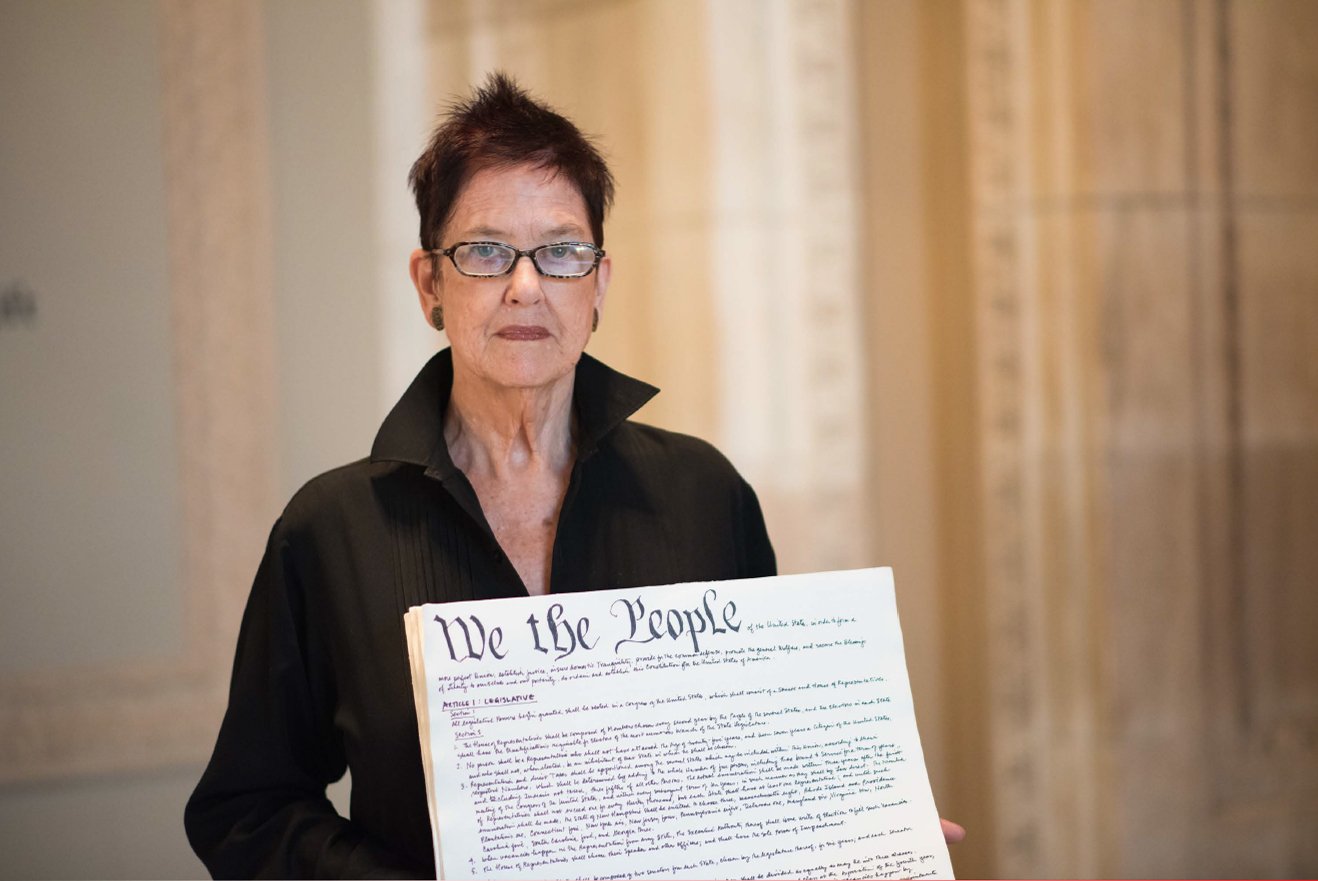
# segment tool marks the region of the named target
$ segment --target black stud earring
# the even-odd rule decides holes
[[[436,330],[444,330],[444,317],[442,307],[437,305],[431,310],[431,321]]]

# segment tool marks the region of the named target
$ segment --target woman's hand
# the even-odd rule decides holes
[[[959,825],[948,820],[940,818],[941,827],[947,844],[953,844],[961,842],[965,837],[966,833],[965,829]]]

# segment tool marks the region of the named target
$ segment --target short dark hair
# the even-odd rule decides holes
[[[475,173],[483,169],[529,164],[566,176],[582,195],[596,246],[604,245],[603,219],[614,198],[614,180],[600,151],[570,120],[531,96],[504,73],[495,71],[470,99],[453,104],[433,134],[429,144],[411,168],[409,179],[420,216],[420,237],[422,248],[440,248],[439,236],[463,187]]]

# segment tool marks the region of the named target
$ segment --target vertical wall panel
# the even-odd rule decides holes
[[[257,2],[220,4],[170,3],[156,7],[160,73],[159,86],[169,307],[168,321],[173,397],[148,404],[173,410],[177,428],[176,471],[162,454],[159,471],[142,478],[176,485],[181,509],[178,525],[183,574],[171,587],[180,593],[184,612],[178,651],[166,657],[135,657],[136,642],[128,640],[122,655],[98,664],[56,662],[0,679],[0,780],[27,780],[197,761],[207,754],[221,718],[238,619],[275,505],[273,321],[262,20]],[[156,620],[148,608],[139,610],[146,627]],[[95,437],[95,429],[76,425],[70,430]],[[122,419],[135,419],[133,408],[122,408]],[[62,14],[79,15],[77,7],[61,7]],[[75,550],[86,546],[81,538],[69,544]]]
[[[968,3],[973,182],[986,506],[986,590],[995,620],[988,652],[1005,677],[993,708],[999,871],[1011,874],[1286,874],[1313,870],[1312,827],[1318,787],[1318,659],[1304,625],[1318,613],[1312,524],[1318,521],[1318,360],[1314,138],[1318,125],[1318,26],[1311,6],[1284,2],[1030,3]],[[1028,820],[1037,803],[1077,807],[1076,787],[1093,807],[1055,813],[1052,826]]]

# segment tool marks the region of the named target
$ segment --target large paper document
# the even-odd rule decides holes
[[[414,607],[406,619],[438,870],[441,878],[952,878],[952,871],[925,769],[905,663],[891,569],[841,572]]]

